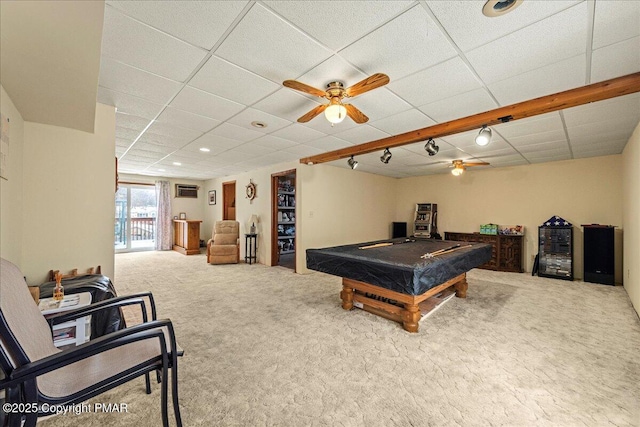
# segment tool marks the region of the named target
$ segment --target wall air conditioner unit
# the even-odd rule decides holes
[[[175,198],[181,197],[188,198],[198,198],[198,192],[199,186],[195,185],[179,184],[175,184]]]

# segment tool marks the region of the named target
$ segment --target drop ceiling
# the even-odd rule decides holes
[[[121,172],[198,179],[221,177],[391,136],[533,98],[640,71],[640,1],[524,1],[520,7],[503,16],[489,19],[480,12],[485,1],[397,1],[107,1],[105,5],[98,102],[116,106],[116,151]],[[358,156],[359,170],[397,178],[447,172],[451,159],[488,161],[494,168],[621,153],[640,118],[640,94],[634,94],[495,126],[493,140],[486,148],[474,145],[475,131],[438,139],[439,153],[431,158],[424,150],[424,142],[396,148],[389,164],[380,163],[381,152]],[[350,100],[371,119],[367,124],[357,125],[349,119],[332,127],[322,115],[302,125],[296,119],[319,104],[320,100],[283,87],[282,80],[294,79],[319,88],[336,79],[349,86],[376,72],[387,73],[391,83]],[[348,167],[345,159],[329,163],[341,167]],[[251,122],[263,122],[268,126],[256,129]]]

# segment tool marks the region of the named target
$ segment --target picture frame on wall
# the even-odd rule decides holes
[[[185,212],[181,212],[180,214],[179,212],[179,219],[182,220],[186,220],[186,214]]]
[[[215,205],[216,203],[216,190],[210,190],[208,193],[208,199],[209,205]]]

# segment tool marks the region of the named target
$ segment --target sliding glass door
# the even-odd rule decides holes
[[[146,250],[153,250],[156,232],[156,195],[154,186],[127,184],[121,184],[115,199],[115,252],[124,252]]]

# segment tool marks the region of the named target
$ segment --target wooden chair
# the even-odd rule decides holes
[[[211,264],[219,264],[238,263],[240,251],[239,246],[239,222],[232,220],[223,220],[215,222],[212,234],[212,238],[208,240],[207,249],[207,262]]]
[[[151,393],[149,375],[153,371],[161,372],[161,408],[164,427],[168,427],[168,394],[169,370],[171,375],[173,407],[177,427],[182,425],[178,401],[177,374],[177,358],[182,352],[176,344],[173,326],[170,320],[156,320],[156,312],[152,294],[148,293],[116,298],[64,313],[49,319],[50,324],[62,323],[116,306],[139,305],[142,311],[143,323],[108,334],[79,346],[61,350],[54,346],[50,326],[34,303],[21,272],[14,264],[1,258],[0,271],[0,371],[0,389],[5,389],[5,401],[10,404],[17,403],[16,408],[23,408],[23,412],[13,412],[6,414],[3,426],[35,427],[38,417],[52,414],[42,409],[48,407],[55,411],[55,405],[70,405],[77,404],[140,376],[146,375],[146,392]],[[146,300],[150,300],[152,320],[148,322]],[[38,410],[32,412],[33,404],[38,404]]]

